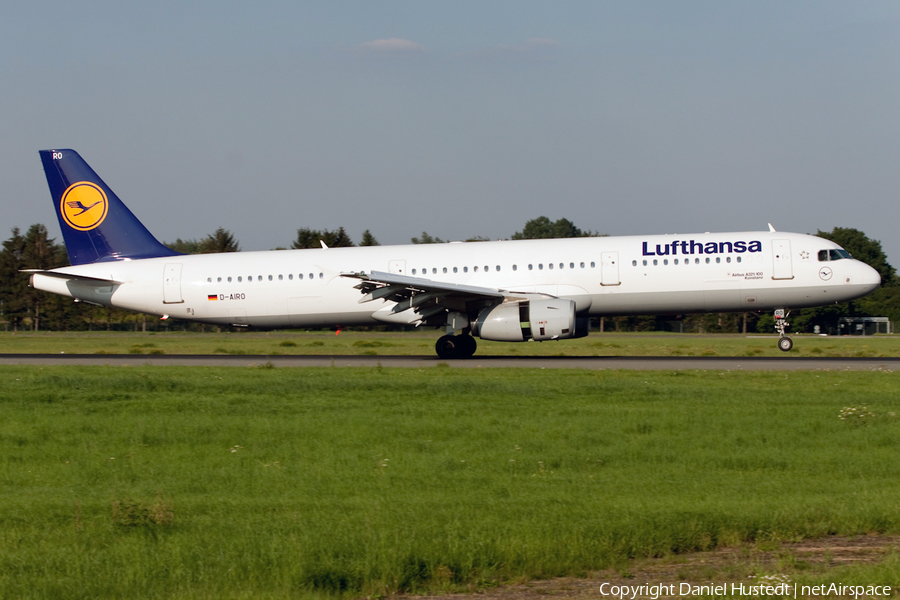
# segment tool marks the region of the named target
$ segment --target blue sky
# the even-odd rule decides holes
[[[900,47],[900,5],[895,2],[278,2],[90,2],[88,7],[52,0],[6,6],[0,25],[0,166],[3,240],[12,227],[42,222],[59,235],[37,153],[43,148],[76,148],[160,240],[202,237],[221,225],[233,232],[247,251],[289,246],[299,228],[346,228],[356,241],[367,228],[383,243],[405,243],[423,231],[450,240],[478,235],[505,239],[534,217],[569,218],[582,228],[612,235],[764,230],[768,221],[781,230],[805,232],[855,226],[882,243],[893,265],[900,267]]]

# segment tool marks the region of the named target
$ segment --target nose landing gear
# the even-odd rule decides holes
[[[775,330],[779,333],[778,348],[785,352],[791,351],[793,344],[791,338],[785,335],[785,329],[790,323],[786,320],[790,313],[790,310],[781,309],[777,309],[774,314],[775,322]]]

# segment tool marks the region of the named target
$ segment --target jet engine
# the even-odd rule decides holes
[[[555,298],[505,303],[482,310],[472,326],[472,334],[486,340],[499,341],[540,341],[583,337],[589,334],[589,317],[575,317],[575,301]]]

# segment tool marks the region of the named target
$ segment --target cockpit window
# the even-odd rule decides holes
[[[853,258],[848,251],[841,249],[831,249],[829,250],[820,250],[818,253],[818,261],[824,261],[846,259]]]

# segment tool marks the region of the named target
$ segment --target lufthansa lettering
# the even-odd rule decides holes
[[[698,242],[694,240],[687,241],[676,241],[664,244],[655,244],[655,251],[651,250],[648,242],[642,242],[643,256],[657,256],[680,255],[739,253],[749,252],[754,253],[763,251],[761,241],[752,241]]]

